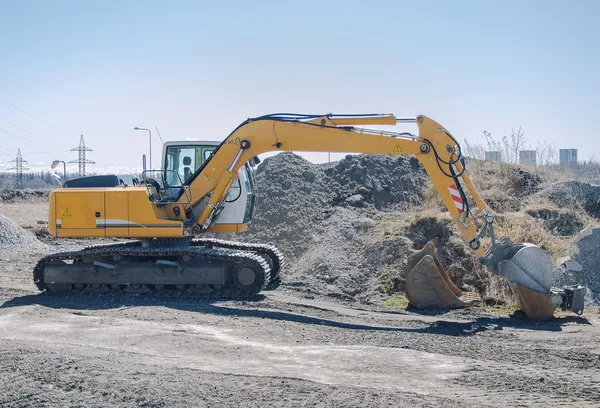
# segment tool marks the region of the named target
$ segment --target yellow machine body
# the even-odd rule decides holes
[[[50,194],[48,225],[49,234],[58,238],[84,238],[88,237],[109,238],[178,238],[192,235],[192,228],[185,228],[182,220],[172,220],[157,218],[154,208],[148,198],[146,188],[125,186],[126,187],[96,188],[63,188],[55,190]],[[246,231],[250,223],[239,224],[216,224],[209,229],[210,232],[241,232]]]
[[[189,231],[184,230],[182,221],[171,221],[156,218],[155,213],[146,193],[146,189],[142,187],[114,187],[112,188],[64,188],[53,191],[50,196],[49,219],[49,231],[52,236],[63,238],[94,237],[149,238],[157,237],[184,237]]]

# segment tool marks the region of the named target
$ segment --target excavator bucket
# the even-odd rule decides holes
[[[406,296],[411,305],[420,309],[445,309],[464,308],[480,300],[479,296],[475,293],[463,291],[455,285],[448,275],[437,257],[434,244],[430,241],[418,252],[408,257],[408,272],[404,287]]]
[[[552,318],[557,305],[553,302],[552,295],[550,294],[536,292],[518,284],[509,281],[509,284],[514,295],[523,313],[525,313],[530,320],[537,321],[544,321]]]
[[[556,308],[563,300],[556,300],[553,294],[553,289],[551,285],[553,269],[553,264],[550,256],[545,250],[531,243],[514,243],[506,236],[500,238],[495,248],[491,248],[483,259],[488,266],[499,275],[507,278],[510,287],[521,309],[530,320],[543,321],[551,318]]]
[[[546,251],[532,244],[514,244],[504,237],[499,244],[494,258],[495,270],[498,274],[506,277],[510,287],[522,311],[532,321],[544,321],[553,317],[554,311],[561,302],[560,293],[564,294],[564,290],[557,290],[550,286],[552,270],[552,262]],[[451,309],[467,307],[480,301],[480,297],[476,293],[463,291],[454,284],[441,264],[437,256],[434,244],[430,240],[424,248],[408,257],[408,272],[405,284],[405,294],[411,305],[420,309]]]

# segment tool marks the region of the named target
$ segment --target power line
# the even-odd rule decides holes
[[[0,119],[2,119],[8,123],[29,134],[41,140],[47,141],[48,139],[37,135],[29,131],[14,123],[2,116],[0,116]],[[52,143],[60,145],[59,143],[51,142]]]
[[[13,104],[5,99],[1,97],[0,98],[0,99],[12,107],[20,111],[37,120],[40,122],[47,124],[46,122],[38,118],[32,114]]]
[[[1,132],[16,140],[17,140],[27,145],[33,149],[41,153],[47,153],[43,151],[32,145],[25,139],[21,137],[17,136],[17,135],[2,128],[0,128],[0,132]]]

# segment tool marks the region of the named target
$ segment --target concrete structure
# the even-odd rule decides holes
[[[500,162],[501,160],[501,152],[499,151],[485,151],[485,161],[496,162]]]
[[[536,165],[536,153],[538,153],[534,150],[523,150],[519,151],[519,164],[526,165]]]
[[[563,166],[568,167],[573,165],[577,163],[577,149],[560,149],[559,151],[560,165]]]

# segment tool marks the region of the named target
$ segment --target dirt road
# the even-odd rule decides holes
[[[1,407],[108,406],[136,407],[213,406],[400,406],[408,404],[419,406],[600,406],[600,347],[597,341],[600,322],[597,315],[561,318],[551,323],[533,325],[473,310],[429,316],[405,312],[391,313],[337,304],[324,299],[306,299],[284,289],[269,293],[266,297],[247,302],[231,301],[217,302],[137,296],[85,294],[65,296],[47,296],[5,286],[0,291],[0,403]],[[11,268],[3,261],[2,272]]]
[[[565,315],[547,323],[533,324],[480,309],[425,314],[401,309],[375,307],[308,295],[283,287],[250,301],[199,301],[194,299],[133,295],[83,293],[63,296],[39,294],[31,282],[31,270],[40,253],[16,250],[0,252],[0,407],[159,407],[376,406],[458,407],[469,406],[556,406],[599,407],[600,403],[600,318],[597,310],[589,308],[583,316]]]

